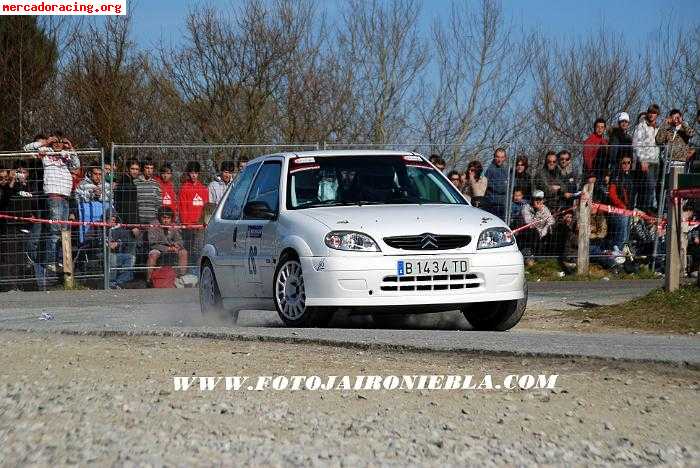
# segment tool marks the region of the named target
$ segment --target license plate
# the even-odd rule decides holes
[[[397,276],[414,275],[438,275],[463,274],[468,272],[469,268],[468,260],[464,259],[446,259],[437,258],[433,259],[415,259],[401,260],[397,261]]]

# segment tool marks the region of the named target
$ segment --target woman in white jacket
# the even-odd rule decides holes
[[[644,176],[645,187],[641,187],[640,193],[642,196],[638,203],[646,208],[654,208],[657,206],[656,199],[656,188],[659,171],[659,166],[660,162],[659,157],[660,152],[655,140],[658,131],[657,120],[660,110],[656,104],[651,104],[633,132],[633,147],[635,162],[638,168]]]

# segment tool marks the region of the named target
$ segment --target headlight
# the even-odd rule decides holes
[[[347,231],[332,231],[325,236],[325,244],[332,249],[347,251],[352,251],[375,252],[380,251],[379,247],[373,239],[367,235],[359,232]]]
[[[515,241],[514,237],[510,229],[502,227],[497,227],[483,230],[478,239],[477,249],[486,249],[502,247],[513,245]]]

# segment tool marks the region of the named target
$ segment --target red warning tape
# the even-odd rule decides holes
[[[19,217],[0,213],[0,219],[6,219],[33,223],[46,224],[55,224],[73,226],[115,227],[116,226],[130,228],[141,228],[145,229],[155,227],[163,227],[163,225],[157,224],[144,224],[100,222],[75,221],[63,220],[53,220],[31,217]],[[193,225],[168,225],[168,229],[189,229],[196,230],[203,229],[207,226],[203,224],[197,224]]]
[[[700,188],[690,188],[688,189],[676,189],[672,190],[672,198],[700,198]]]

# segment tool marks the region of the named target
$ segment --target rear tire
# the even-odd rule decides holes
[[[279,316],[287,327],[326,327],[333,317],[333,309],[306,307],[306,295],[303,272],[298,257],[290,254],[285,254],[280,259],[273,278],[273,290],[275,306]]]
[[[205,261],[201,268],[199,282],[199,295],[201,312],[204,317],[214,317],[227,320],[232,319],[235,324],[238,314],[230,314],[224,309],[221,294],[215,276],[213,267],[209,261]]]
[[[463,314],[474,330],[483,331],[505,331],[514,327],[521,319],[525,311],[528,295],[527,283],[525,283],[524,290],[524,296],[522,299],[496,302],[491,302],[468,304],[461,308]]]

